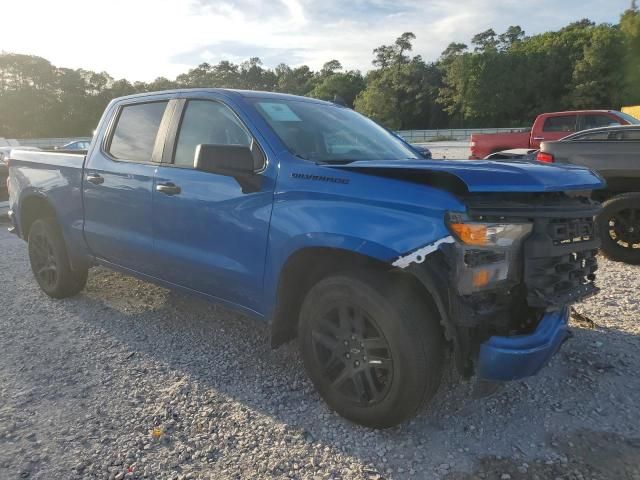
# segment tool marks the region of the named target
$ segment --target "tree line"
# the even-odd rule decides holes
[[[57,67],[42,57],[2,52],[0,56],[0,137],[15,138],[73,136],[90,136],[108,102],[113,98],[128,94],[174,88],[219,87],[283,92],[329,100],[339,100],[392,129],[415,129],[526,126],[540,112],[588,108],[618,108],[623,105],[640,104],[640,15],[635,0],[623,14],[618,24],[598,24],[586,19],[568,25],[560,30],[529,36],[517,25],[499,34],[491,28],[472,37],[470,45],[451,42],[436,61],[428,62],[411,53],[415,34],[405,32],[391,44],[373,49],[373,68],[365,74],[357,70],[345,70],[338,60],[329,60],[316,72],[305,65],[292,67],[283,63],[272,69],[265,67],[257,56],[239,64],[224,60],[214,65],[203,63],[172,80],[162,77],[150,82],[131,82],[125,79],[114,79],[108,73]]]

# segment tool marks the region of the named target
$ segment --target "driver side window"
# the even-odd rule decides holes
[[[230,108],[219,102],[204,100],[189,100],[184,111],[177,139],[174,157],[174,165],[193,168],[196,148],[199,144],[234,145],[251,146],[252,138]]]

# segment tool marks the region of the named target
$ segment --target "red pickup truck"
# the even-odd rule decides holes
[[[572,111],[548,113],[544,113],[537,116],[530,130],[517,131],[505,133],[487,134],[472,134],[470,146],[471,154],[469,159],[481,159],[495,152],[511,149],[520,148],[538,149],[542,141],[549,141],[558,140],[574,132],[599,127],[614,125],[640,124],[640,120],[622,112],[611,110],[585,110],[581,111]]]

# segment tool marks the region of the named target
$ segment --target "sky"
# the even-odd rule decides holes
[[[37,55],[48,59],[56,66],[108,72],[112,77],[148,81],[164,75],[170,79],[203,62],[216,63],[223,59],[238,62],[257,55],[268,68],[283,62],[293,66],[305,64],[318,70],[327,60],[338,59],[346,69],[359,69],[364,72],[371,69],[372,50],[379,45],[392,43],[404,31],[416,33],[413,53],[422,55],[425,60],[435,60],[451,41],[468,43],[474,34],[492,27],[499,34],[510,25],[520,25],[528,35],[553,30],[585,17],[597,22],[617,23],[620,15],[630,4],[630,0],[355,0],[347,1],[325,0],[0,0],[1,32],[0,51]]]

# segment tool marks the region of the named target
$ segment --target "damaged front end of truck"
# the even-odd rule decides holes
[[[411,273],[420,280],[436,299],[447,339],[454,344],[455,360],[458,369],[465,377],[477,373],[479,378],[492,381],[508,381],[533,375],[541,369],[570,335],[568,328],[569,305],[597,293],[598,288],[595,284],[596,258],[599,241],[594,228],[594,217],[601,208],[585,196],[556,193],[468,194],[463,200],[468,209],[464,212],[448,212],[445,218],[451,234],[394,260],[393,265]]]

